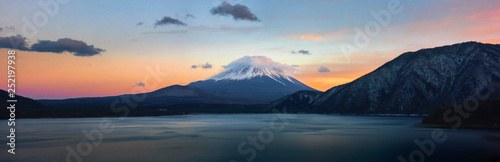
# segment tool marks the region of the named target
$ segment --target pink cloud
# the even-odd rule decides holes
[[[478,20],[482,21],[486,20],[492,22],[496,21],[500,21],[500,8],[495,9],[486,11],[482,11],[471,15],[467,17],[467,19],[472,20]]]

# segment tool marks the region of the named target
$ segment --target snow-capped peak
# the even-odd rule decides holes
[[[280,80],[283,79],[287,80],[293,83],[295,83],[290,75],[294,75],[297,70],[294,66],[292,66],[275,62],[271,59],[264,56],[246,56],[242,58],[237,60],[236,60],[225,66],[225,71],[213,76],[208,79],[219,80],[242,80],[265,76],[269,77],[283,84]]]

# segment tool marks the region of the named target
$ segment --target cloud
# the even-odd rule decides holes
[[[244,33],[253,32],[257,30],[259,30],[263,28],[262,26],[239,27],[223,26],[216,27],[200,26],[190,26],[185,29],[176,30],[164,31],[162,31],[142,32],[141,34],[145,35],[154,34],[183,34],[188,33],[192,31],[197,31],[216,32],[240,32]]]
[[[195,16],[191,14],[186,14],[185,17],[185,19],[190,18],[195,18]]]
[[[204,69],[207,69],[212,68],[212,64],[206,63],[200,66]]]
[[[295,54],[297,53],[305,55],[310,55],[311,54],[308,50],[304,50],[302,49],[298,51],[293,51],[290,53]]]
[[[355,27],[356,26],[346,26],[348,27],[341,28],[341,29],[323,32],[315,33],[296,34],[290,35],[285,36],[292,39],[298,39],[308,41],[314,41],[333,40],[339,40],[345,39],[346,36],[350,38],[354,36],[349,35]]]
[[[469,24],[472,24],[467,28],[462,30],[461,33],[465,36],[474,39],[472,40],[486,41],[496,43],[499,41],[490,41],[493,39],[497,39],[500,35],[500,8],[496,8],[496,9],[478,12],[466,17],[467,20],[469,20]]]
[[[4,29],[0,27],[0,32]]]
[[[293,67],[301,67],[298,65],[290,65]]]
[[[70,39],[71,38],[63,38],[56,41],[45,40],[41,40],[31,46],[31,51],[42,52],[46,52],[61,53],[66,51],[67,52],[73,53],[74,56],[83,56],[81,57],[93,56],[105,51],[104,49],[96,48],[92,45],[88,45],[88,44],[82,41]]]
[[[16,36],[4,37],[0,37],[0,48],[8,48],[22,50],[27,51],[29,50],[28,45],[27,39],[26,38],[21,36],[22,35],[14,35]]]
[[[165,16],[165,17],[162,18],[164,19],[159,20],[154,24],[156,28],[156,26],[159,26],[167,25],[169,24],[181,26],[186,26],[188,25],[181,21],[180,20]]]
[[[500,21],[500,8],[496,8],[496,9],[485,11],[478,12],[474,14],[467,17],[467,19],[474,20],[485,20],[493,22],[497,22]]]
[[[143,22],[140,22],[136,24],[136,26],[140,26],[144,24]]]
[[[145,87],[145,83],[141,82],[137,83],[133,86],[136,87]]]
[[[306,34],[308,35],[300,35],[299,38],[305,40],[322,40],[323,38],[322,36],[318,35],[310,34]]]
[[[159,31],[145,32],[140,33],[144,35],[159,34],[181,34],[188,33],[188,30],[175,30],[171,31]]]
[[[243,5],[238,4],[232,5],[226,2],[222,2],[219,6],[212,8],[210,11],[212,15],[218,15],[227,16],[231,15],[232,16],[234,20],[241,20],[256,21],[260,21],[249,9],[249,8]]]
[[[191,65],[191,68],[195,69],[198,68],[209,69],[213,67],[213,65],[209,63],[204,63],[206,64],[196,65]]]
[[[331,71],[327,68],[327,67],[321,66],[317,71],[321,73],[326,73]]]
[[[25,51],[44,52],[51,52],[56,53],[69,52],[76,56],[93,56],[105,51],[104,49],[96,48],[92,45],[89,45],[83,41],[75,40],[68,38],[63,38],[56,41],[44,40],[40,40],[36,43],[29,47],[28,48],[28,43],[26,38],[19,35],[14,36],[6,37],[0,37],[0,48],[9,48],[21,50]]]

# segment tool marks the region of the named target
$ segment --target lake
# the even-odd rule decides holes
[[[420,127],[413,125],[421,121],[423,117],[365,116],[302,114],[201,114],[197,115],[163,116],[157,117],[103,118],[20,119],[16,123],[16,155],[7,154],[8,145],[2,143],[0,161],[65,161],[68,157],[71,161],[80,158],[84,161],[244,161],[280,161],[284,162],[301,161],[398,161],[399,157],[409,161],[410,153],[416,161],[423,157],[425,161],[482,161],[499,159],[500,151],[500,130],[483,130],[463,129],[459,130],[443,129],[439,135],[441,144],[433,139],[433,131],[439,133],[440,129]],[[7,120],[1,120],[0,132],[4,134],[3,143],[8,143]],[[420,149],[415,140],[422,141],[424,149]]]

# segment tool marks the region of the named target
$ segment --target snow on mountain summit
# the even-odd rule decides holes
[[[219,98],[247,101],[271,101],[301,90],[317,91],[292,77],[297,70],[296,67],[276,62],[265,56],[246,56],[228,64],[223,72],[204,80],[193,82],[187,85],[202,89],[212,95]]]
[[[294,79],[289,75],[294,75],[297,70],[295,67],[288,65],[275,62],[271,59],[267,57],[263,56],[246,56],[242,58],[237,60],[236,60],[225,66],[225,71],[222,72],[209,78],[217,81],[220,80],[242,80],[265,76],[269,77],[283,84],[285,84],[279,80],[283,79],[287,80],[293,83],[295,83]]]

